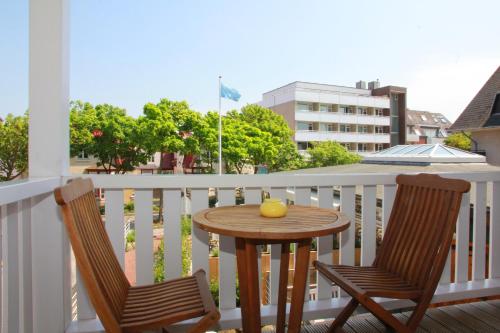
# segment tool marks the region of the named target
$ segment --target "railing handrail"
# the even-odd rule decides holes
[[[0,183],[0,205],[4,205],[50,192],[56,187],[60,185],[61,181],[61,177],[53,177],[49,178],[31,178],[20,180],[9,181]]]
[[[401,173],[360,173],[338,174],[308,174],[292,173],[283,173],[263,175],[129,175],[80,175],[83,177],[92,179],[96,187],[111,189],[119,189],[128,188],[141,189],[164,188],[203,188],[268,187],[283,187],[294,186],[298,187],[321,186],[378,185],[387,185],[394,184],[396,176]],[[500,172],[490,171],[477,171],[475,172],[431,172],[450,178],[458,178],[473,182],[494,181],[500,181]],[[408,174],[416,174],[420,172],[404,172]]]

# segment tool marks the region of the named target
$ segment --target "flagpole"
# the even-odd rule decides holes
[[[221,80],[222,76],[219,76],[219,124],[218,129],[219,153],[219,175],[222,175],[222,129],[221,110]]]

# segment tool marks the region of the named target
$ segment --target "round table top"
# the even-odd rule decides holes
[[[272,218],[264,217],[260,215],[259,205],[238,205],[236,206],[227,206],[207,209],[199,212],[193,217],[194,224],[201,229],[210,232],[234,237],[267,240],[295,240],[323,236],[342,231],[348,228],[350,224],[349,219],[341,213],[333,209],[327,209],[308,206],[292,205],[288,207],[288,211],[286,216],[278,218]]]

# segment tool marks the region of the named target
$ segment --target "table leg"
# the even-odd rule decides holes
[[[290,247],[290,243],[282,243],[281,246],[280,271],[279,281],[278,302],[277,316],[276,331],[278,333],[285,333],[286,309],[287,293],[288,279],[289,263]]]
[[[309,258],[312,239],[305,239],[298,242],[295,266],[295,270],[290,312],[289,316],[288,333],[300,333],[303,310],[308,271],[309,271]]]
[[[259,278],[257,260],[257,250],[255,244],[242,238],[236,238],[236,251],[238,272],[240,296],[240,303],[243,327],[243,331],[252,333],[261,331],[260,301],[259,292]]]

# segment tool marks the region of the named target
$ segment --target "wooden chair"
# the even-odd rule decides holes
[[[64,220],[79,270],[91,301],[106,331],[114,333],[121,332],[140,332],[145,330],[162,328],[176,322],[198,317],[202,318],[188,331],[193,332],[205,331],[219,320],[220,315],[210,294],[204,271],[200,270],[189,277],[175,279],[152,285],[131,287],[113,251],[111,243],[105,229],[95,200],[92,181],[88,179],[76,179],[65,186],[57,188],[54,192],[57,203],[61,206]]]
[[[415,176],[400,175],[396,178],[398,187],[394,204],[383,240],[372,265],[363,267],[340,265],[328,265],[315,260],[314,265],[320,273],[346,291],[353,298],[334,321],[328,332],[341,331],[341,328],[359,304],[371,312],[380,320],[398,332],[415,332],[432,298],[442,273],[450,248],[460,207],[462,194],[469,191],[471,183],[461,180],[446,179],[436,175],[420,174]],[[380,297],[413,300],[416,304],[412,314],[406,323],[402,323],[380,305],[374,301],[372,297]]]

